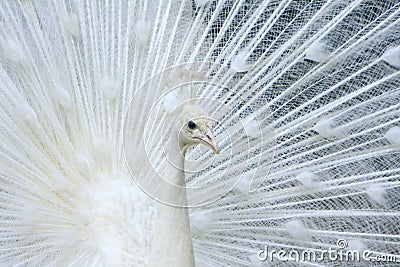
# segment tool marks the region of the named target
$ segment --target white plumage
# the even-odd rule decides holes
[[[182,104],[196,104],[209,114],[221,153],[216,155],[201,146],[189,149],[185,163],[191,237],[197,266],[253,266],[278,265],[344,266],[351,265],[368,266],[374,263],[362,258],[360,263],[324,258],[318,261],[284,262],[277,257],[261,262],[256,253],[265,248],[304,251],[315,251],[338,247],[339,241],[345,241],[348,249],[369,250],[372,256],[399,255],[400,229],[400,132],[399,89],[400,5],[397,0],[286,0],[218,1],[196,0],[157,1],[137,0],[78,1],[22,0],[0,2],[0,221],[0,263],[6,266],[145,266],[149,261],[155,233],[158,203],[151,197],[160,198],[165,185],[159,176],[167,175],[172,150],[168,145],[176,107]]]

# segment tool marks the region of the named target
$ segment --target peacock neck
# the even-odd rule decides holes
[[[185,186],[185,179],[184,166],[186,147],[176,143],[172,142],[167,154],[170,161],[166,171],[165,180],[174,186],[170,186],[166,187],[163,193],[164,195],[163,199],[168,199],[168,202],[173,204],[173,206],[163,203],[157,203],[157,218],[156,229],[152,244],[148,266],[153,267],[163,266],[168,267],[191,267],[195,266],[194,256],[192,242],[190,234],[190,229]]]

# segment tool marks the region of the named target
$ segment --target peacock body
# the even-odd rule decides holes
[[[0,3],[0,239],[0,265],[5,266],[145,266],[149,263],[157,226],[157,207],[160,203],[189,207],[190,235],[192,241],[196,266],[373,266],[392,266],[400,261],[400,152],[400,3],[396,0],[250,0],[195,0],[150,0],[64,1],[18,0]],[[217,155],[203,146],[188,148],[185,161],[185,204],[180,197],[174,203],[164,193],[174,160],[168,140],[174,137],[171,127],[182,105],[196,105],[207,112],[221,153]],[[360,251],[361,260],[325,257],[305,260],[268,254],[266,249],[318,253],[330,249]],[[369,258],[361,257],[364,251],[369,251]]]

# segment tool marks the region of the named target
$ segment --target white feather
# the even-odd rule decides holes
[[[254,118],[249,120],[244,124],[244,128],[247,134],[251,139],[255,139],[261,136],[260,126],[258,121]]]
[[[305,58],[309,60],[314,61],[319,63],[326,60],[327,59],[329,55],[327,51],[327,47],[326,44],[319,42],[315,42],[306,50],[305,54]]]
[[[299,180],[306,189],[313,190],[319,188],[320,185],[319,184],[320,179],[316,174],[309,172],[305,171],[307,172],[303,172],[296,176],[296,179]]]
[[[388,49],[385,52],[382,57],[383,60],[389,64],[395,67],[400,68],[400,46],[396,47],[392,47]]]
[[[3,41],[2,46],[2,56],[9,59],[12,63],[18,64],[22,64],[27,60],[27,56],[23,49],[23,47],[18,43],[10,39],[8,39]]]
[[[248,57],[248,52],[244,50],[244,51],[239,52],[233,60],[231,64],[231,67],[234,71],[239,72],[244,72],[248,71],[251,66],[250,65],[246,63],[247,55]]]
[[[210,2],[212,0],[194,0],[196,1],[196,5],[199,7],[203,6]]]
[[[400,127],[396,126],[391,128],[386,132],[385,137],[392,145],[396,146],[400,146]]]
[[[99,87],[100,89],[103,93],[106,98],[110,100],[114,99],[120,93],[121,89],[121,87],[118,80],[106,78],[104,78],[99,81]]]
[[[182,102],[173,90],[166,95],[165,96],[163,101],[163,105],[165,112],[170,113],[174,111]]]
[[[334,122],[331,120],[333,119],[322,119],[318,121],[317,122],[314,126],[313,129],[321,135],[322,137],[327,138],[333,138],[337,133],[336,129],[334,129]]]
[[[63,107],[69,110],[72,108],[72,101],[71,97],[69,93],[66,89],[61,87],[57,87],[56,89],[55,87],[54,97],[57,102]]]
[[[371,186],[367,188],[367,193],[369,198],[370,198],[376,202],[381,205],[385,205],[385,200],[386,190],[379,185],[371,185]]]
[[[65,31],[72,36],[77,37],[79,36],[79,23],[76,14],[69,14],[65,11],[61,13],[60,18],[61,23]]]
[[[296,219],[297,220],[288,221],[290,222],[285,223],[285,226],[286,230],[292,238],[296,239],[303,240],[307,239],[309,236],[307,229],[301,221]]]
[[[38,118],[36,113],[30,105],[26,102],[22,100],[22,101],[16,104],[16,115],[23,120],[30,123],[36,123],[38,122]]]

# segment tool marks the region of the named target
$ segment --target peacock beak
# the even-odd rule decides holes
[[[193,132],[192,137],[197,138],[201,140],[203,144],[207,146],[215,152],[215,154],[219,154],[220,153],[220,149],[213,135],[209,129],[206,134],[200,131]]]
[[[220,149],[217,143],[216,142],[214,137],[210,130],[208,130],[206,134],[201,139],[205,145],[211,148],[215,153],[215,154],[219,154],[220,153]]]

